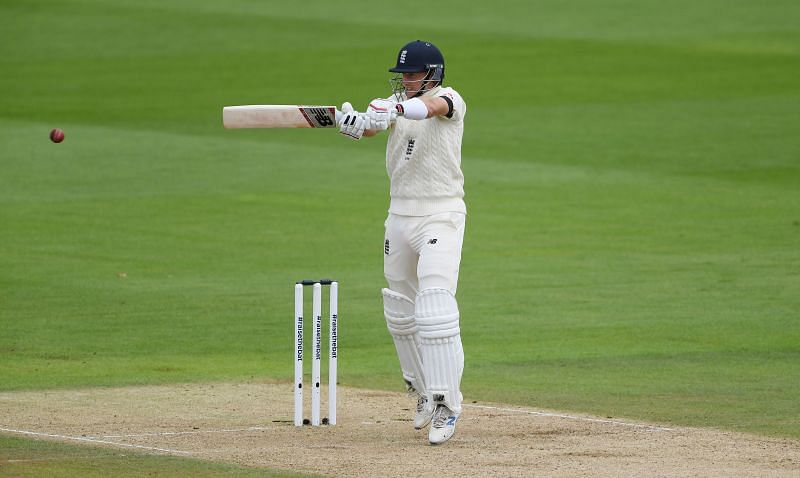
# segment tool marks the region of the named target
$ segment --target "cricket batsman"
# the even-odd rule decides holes
[[[417,40],[406,44],[398,52],[395,66],[388,70],[396,74],[392,81],[393,96],[372,100],[363,114],[354,110],[349,103],[344,103],[339,124],[341,134],[355,140],[387,131],[386,165],[390,183],[390,204],[385,224],[384,273],[388,287],[382,290],[385,320],[396,347],[402,372],[411,396],[417,399],[414,427],[421,430],[430,423],[429,442],[434,445],[444,443],[454,435],[457,421],[462,411],[460,385],[464,364],[464,356],[460,334],[460,318],[456,294],[466,214],[461,166],[461,150],[466,104],[457,91],[444,85],[445,65],[443,54],[431,43]]]

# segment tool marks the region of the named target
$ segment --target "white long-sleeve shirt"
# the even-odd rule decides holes
[[[435,87],[423,96],[446,96],[453,102],[452,116],[437,116],[421,120],[410,120],[399,116],[389,132],[386,153],[386,164],[390,182],[390,213],[408,216],[423,216],[446,212],[467,213],[464,201],[464,178],[461,169],[461,150],[466,104],[456,91],[448,87]]]

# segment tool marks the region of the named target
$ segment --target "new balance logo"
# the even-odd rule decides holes
[[[399,60],[399,63],[404,64],[405,62],[407,51],[408,50],[403,50],[401,53]]]
[[[333,119],[328,116],[324,110],[315,110],[315,118],[320,125],[324,127],[325,126],[329,126],[333,125]]]
[[[446,424],[446,425],[450,426],[454,426],[457,419],[457,417],[455,416],[450,416],[447,421]]]
[[[438,239],[434,238],[430,239],[427,243],[427,244],[431,244],[433,245],[437,243]]]
[[[384,247],[384,251],[385,255],[389,255],[390,249],[390,243],[388,239],[386,239],[385,242]]]
[[[433,397],[432,396],[434,402],[443,402],[445,399],[445,395],[443,394],[434,394]]]
[[[334,120],[330,116],[329,112],[324,109],[318,108],[310,108],[309,110],[313,115],[314,121],[315,119],[319,127],[325,127],[334,125]]]

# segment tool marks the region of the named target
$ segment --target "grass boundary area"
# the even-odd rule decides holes
[[[120,447],[118,443],[106,446],[84,442],[80,444],[65,443],[58,441],[67,438],[56,436],[47,439],[22,437],[0,431],[0,476],[10,476],[22,478],[35,477],[89,478],[98,477],[132,478],[160,476],[191,476],[197,478],[206,478],[222,476],[238,478],[313,478],[321,475],[304,474],[221,463],[195,458],[175,456]]]

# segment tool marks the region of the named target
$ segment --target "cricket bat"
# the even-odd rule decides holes
[[[337,117],[342,114],[333,106],[274,105],[243,105],[239,106],[227,106],[223,108],[223,127],[230,129],[255,128],[329,128],[337,126]]]

